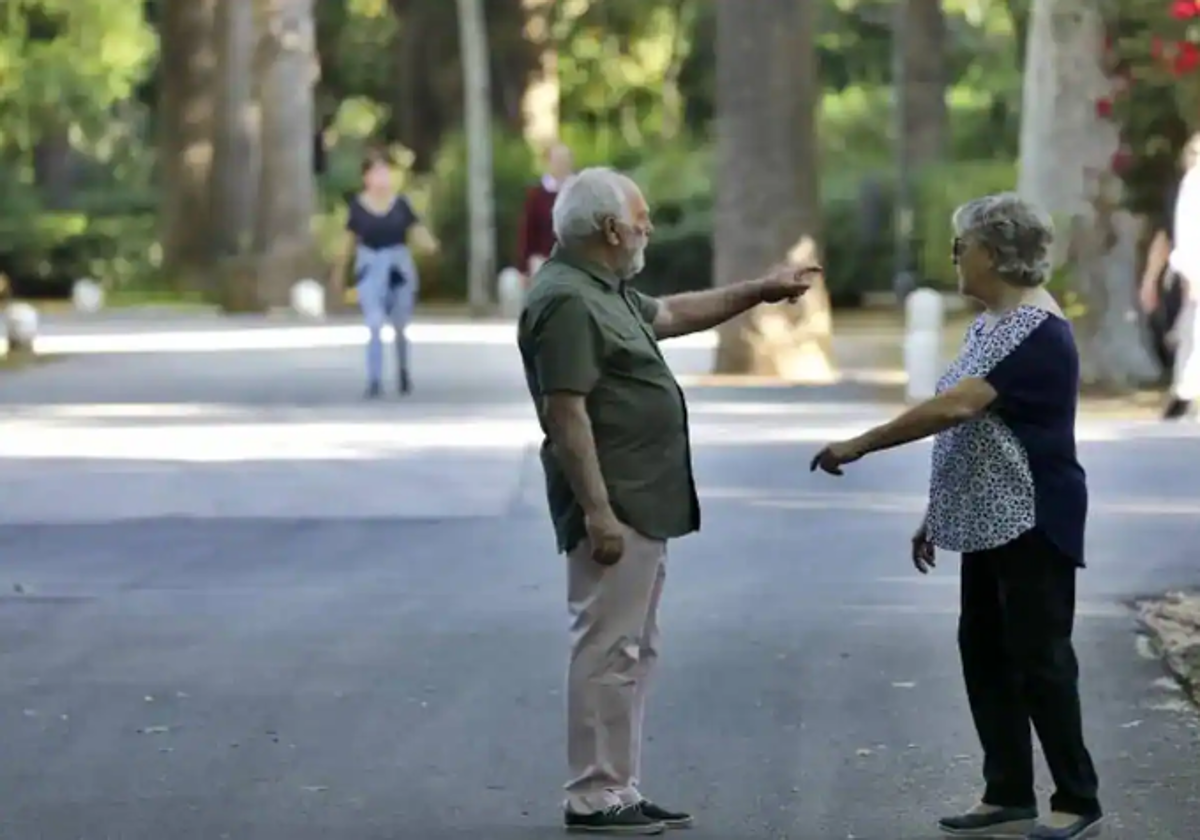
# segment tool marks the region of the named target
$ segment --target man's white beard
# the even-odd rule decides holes
[[[624,269],[621,273],[623,280],[630,280],[644,270],[645,266],[645,246],[643,245],[635,250],[628,260]]]

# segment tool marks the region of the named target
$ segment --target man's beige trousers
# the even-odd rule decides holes
[[[624,553],[619,563],[607,568],[592,561],[590,544],[586,539],[568,555],[568,597],[571,619],[571,650],[567,688],[568,760],[572,779],[566,786],[568,808],[581,814],[639,801],[640,758],[647,679],[658,654],[657,612],[665,578],[666,542],[647,538],[626,528]]]

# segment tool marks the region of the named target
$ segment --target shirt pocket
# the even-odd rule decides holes
[[[606,363],[613,372],[625,374],[633,374],[661,366],[662,361],[650,339],[638,325],[630,324],[615,325],[606,331]]]

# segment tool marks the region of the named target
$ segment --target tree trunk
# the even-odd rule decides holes
[[[217,51],[217,89],[214,122],[214,145],[211,191],[214,250],[219,257],[228,257],[249,252],[253,244],[259,168],[259,112],[253,93],[253,82],[256,33],[253,7],[244,0],[218,0],[216,35]]]
[[[318,70],[314,44],[313,0],[260,0],[256,3],[258,42],[258,96],[261,114],[261,158],[255,231],[255,252],[258,262],[259,298],[267,305],[281,306],[287,304],[291,286],[300,279],[317,275],[320,267],[312,225],[316,206],[316,190],[313,167],[314,89]]]
[[[494,220],[489,61],[487,36],[482,0],[458,0],[459,36],[463,75],[464,110],[468,148],[469,273],[468,280],[468,303],[473,314],[480,315],[489,311],[492,296],[491,291],[495,270],[496,229]]]
[[[1084,383],[1118,391],[1156,380],[1156,367],[1143,339],[1135,307],[1138,228],[1135,218],[1120,206],[1120,182],[1111,172],[1111,159],[1119,144],[1118,127],[1096,115],[1095,102],[1111,92],[1101,62],[1104,33],[1102,17],[1090,0],[1035,0],[1031,17],[1024,80],[1019,191],[1052,214],[1058,231],[1055,265],[1067,273],[1069,287],[1086,311],[1075,321]]]
[[[70,138],[69,126],[55,117],[49,117],[43,124],[38,141],[33,150],[33,166],[34,182],[38,189],[44,207],[51,211],[68,209],[74,196],[76,179],[75,153]]]
[[[212,132],[215,86],[214,13],[217,0],[163,0],[159,27],[162,46],[159,102],[162,198],[161,214],[164,273],[177,287],[211,292],[211,224],[209,179],[213,155]]]
[[[917,173],[923,167],[943,160],[947,144],[948,118],[945,96],[946,86],[945,54],[946,48],[946,32],[941,0],[904,0],[899,4],[901,45],[901,55],[904,63],[901,95],[903,99],[901,134],[906,166],[910,172]]]
[[[818,92],[814,43],[815,3],[789,0],[717,0],[717,170],[715,270],[718,285],[758,276],[774,264],[817,254],[820,215],[815,110]],[[794,381],[829,381],[833,375],[830,350],[831,322],[828,296],[824,287],[811,289],[799,305],[762,306],[720,328],[716,372],[768,376]]]
[[[217,88],[214,122],[214,150],[211,183],[212,231],[219,304],[225,312],[261,311],[265,305],[259,296],[253,256],[260,166],[259,132],[260,114],[254,92],[255,52],[257,37],[253,6],[244,0],[217,0],[216,22]]]

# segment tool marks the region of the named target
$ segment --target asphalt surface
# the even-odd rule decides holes
[[[209,338],[203,352],[86,354],[0,377],[0,839],[5,840],[282,840],[558,836],[564,767],[562,690],[566,645],[563,564],[555,557],[532,449],[536,436],[505,332],[427,329],[415,350],[417,394],[367,406],[359,401],[361,351],[331,338],[317,349],[238,348],[238,335]],[[906,562],[907,540],[919,511],[929,449],[918,445],[855,464],[841,481],[809,475],[806,460],[822,440],[852,433],[881,416],[846,389],[696,389],[691,391],[704,530],[673,545],[664,616],[664,653],[648,722],[646,791],[664,803],[695,810],[697,839],[924,840],[937,816],[970,803],[978,790],[978,757],[955,651],[956,557],[923,579]],[[1199,581],[1200,429],[1097,421],[1080,427],[1094,500],[1077,635],[1089,738],[1101,773],[1110,837],[1191,840],[1200,824],[1200,732],[1196,716],[1139,640],[1127,599]],[[703,370],[707,350],[685,347],[670,354],[682,372]]]

